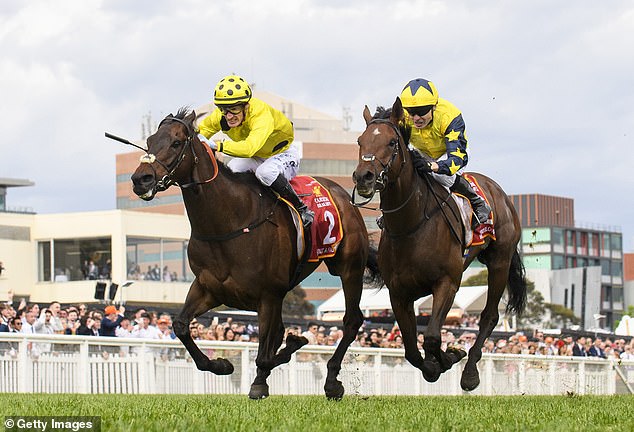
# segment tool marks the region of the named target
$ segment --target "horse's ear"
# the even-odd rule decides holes
[[[368,123],[369,124],[372,119],[372,115],[367,105],[366,105],[363,112],[363,116],[367,126]]]
[[[183,119],[186,123],[190,123],[194,124],[193,123],[196,118],[196,115],[195,111],[193,111]]]
[[[400,121],[404,118],[404,111],[402,105],[402,103],[399,97],[397,97],[392,107],[390,118],[390,120],[393,124],[398,125]]]

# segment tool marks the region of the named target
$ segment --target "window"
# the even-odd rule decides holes
[[[127,268],[127,279],[170,282],[181,281],[193,281],[193,275],[189,268],[187,256],[187,241],[155,238],[143,238],[129,237],[126,242]]]
[[[38,281],[51,281],[51,241],[42,241],[38,243]]]
[[[610,236],[611,242],[610,240],[611,249],[614,251],[621,251],[622,249],[622,239],[621,235],[615,234],[611,234]]]
[[[111,240],[108,236],[103,238],[71,239],[58,239],[38,242],[38,281],[51,281],[51,272],[53,282],[62,282],[82,280],[111,279]]]
[[[552,265],[554,270],[562,269],[565,268],[565,264],[564,257],[561,255],[553,255],[552,258]]]

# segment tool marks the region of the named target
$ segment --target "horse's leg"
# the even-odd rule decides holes
[[[346,276],[342,276],[342,283],[345,299],[345,314],[343,320],[343,337],[339,342],[333,355],[327,364],[328,373],[324,387],[325,394],[328,399],[333,399],[338,400],[342,398],[345,390],[342,383],[337,378],[340,372],[343,359],[348,348],[355,339],[359,329],[363,322],[363,315],[359,306],[361,298],[363,286],[363,275],[355,271],[351,274],[349,269],[346,273],[339,273]]]
[[[450,349],[446,352],[441,349],[441,339],[440,332],[449,311],[453,303],[457,289],[456,285],[446,277],[439,282],[437,287],[433,291],[433,297],[432,314],[426,330],[423,345],[425,352],[425,363],[433,363],[434,359],[438,361],[442,372],[449,370],[454,364],[466,356],[466,351],[458,349]]]
[[[477,365],[482,356],[482,348],[485,341],[491,334],[497,323],[499,318],[498,306],[506,285],[509,271],[509,264],[508,260],[500,259],[491,260],[487,259],[488,275],[488,289],[486,305],[481,314],[479,324],[479,331],[473,346],[469,349],[468,360],[462,373],[461,382],[461,386],[464,391],[471,391],[478,387],[480,380]]]
[[[249,398],[254,399],[261,399],[269,396],[269,389],[267,381],[272,369],[277,365],[282,363],[281,359],[284,349],[277,356],[276,353],[282,342],[284,334],[284,329],[281,316],[282,298],[263,298],[258,309],[259,335],[259,340],[258,353],[256,359],[257,373],[249,392]]]
[[[190,288],[184,305],[174,322],[173,328],[176,335],[181,341],[191,356],[199,370],[209,371],[218,375],[224,375],[231,374],[234,369],[233,365],[227,360],[222,358],[210,359],[200,350],[191,337],[189,329],[189,325],[192,319],[221,304],[213,298],[200,284],[196,278]]]
[[[421,370],[426,381],[431,382],[437,381],[440,376],[441,371],[437,363],[429,362],[425,362],[417,346],[417,328],[414,310],[413,306],[413,302],[398,298],[390,293],[390,301],[403,338],[403,343],[405,350],[405,358],[415,367]]]

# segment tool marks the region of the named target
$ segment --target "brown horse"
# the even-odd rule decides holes
[[[211,359],[201,352],[190,336],[189,324],[192,319],[222,304],[240,309],[258,311],[259,345],[256,361],[257,373],[248,396],[254,400],[269,396],[267,379],[274,367],[289,361],[292,354],[308,342],[303,336],[287,335],[285,348],[278,351],[283,341],[285,329],[282,320],[282,303],[287,292],[316,269],[319,263],[303,262],[298,257],[295,227],[288,209],[250,173],[234,173],[216,159],[214,153],[198,140],[193,124],[195,114],[181,108],[175,117],[170,114],[160,124],[156,133],[147,139],[148,148],[132,178],[134,192],[144,200],[152,200],[156,194],[174,184],[180,186],[191,227],[191,236],[188,248],[189,264],[195,276],[182,309],[174,323],[175,333],[190,353],[198,369],[221,375],[233,373],[233,365],[224,358]],[[350,204],[350,196],[341,186],[325,178],[318,178],[320,182],[329,190],[341,214],[344,237],[333,257],[324,260],[331,274],[340,276],[345,296],[344,335],[327,365],[328,372],[324,388],[327,398],[340,399],[344,393],[343,384],[337,379],[345,352],[355,338],[364,318],[359,307],[365,270],[369,269],[370,277],[377,276],[376,251],[370,247],[364,222],[358,210]]]
[[[379,246],[379,270],[390,292],[391,304],[402,333],[407,361],[422,371],[426,380],[432,382],[467,354],[463,350],[454,349],[441,350],[440,331],[460,286],[462,273],[476,257],[488,267],[488,286],[487,303],[481,314],[478,337],[469,353],[469,357],[462,374],[461,385],[464,390],[474,390],[480,383],[477,366],[483,344],[498,322],[498,305],[508,282],[509,292],[507,311],[521,313],[526,301],[526,285],[523,266],[517,248],[520,237],[520,224],[512,203],[499,185],[484,175],[473,173],[493,207],[497,240],[488,240],[480,246],[470,248],[467,256],[463,258],[464,234],[457,206],[447,190],[429,176],[421,176],[413,169],[411,156],[407,148],[410,132],[402,123],[404,111],[398,97],[391,110],[378,110],[374,118],[366,106],[363,114],[367,127],[358,140],[360,159],[353,176],[358,194],[370,199],[376,191],[380,191],[380,205],[385,218]],[[414,300],[433,293],[432,315],[424,336],[425,360],[417,348]]]

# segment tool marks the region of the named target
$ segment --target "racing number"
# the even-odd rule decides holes
[[[323,245],[327,245],[335,243],[337,237],[333,236],[332,237],[332,232],[335,226],[335,218],[333,214],[329,210],[325,210],[324,213],[324,218],[329,224],[328,231],[326,235],[323,240]]]

